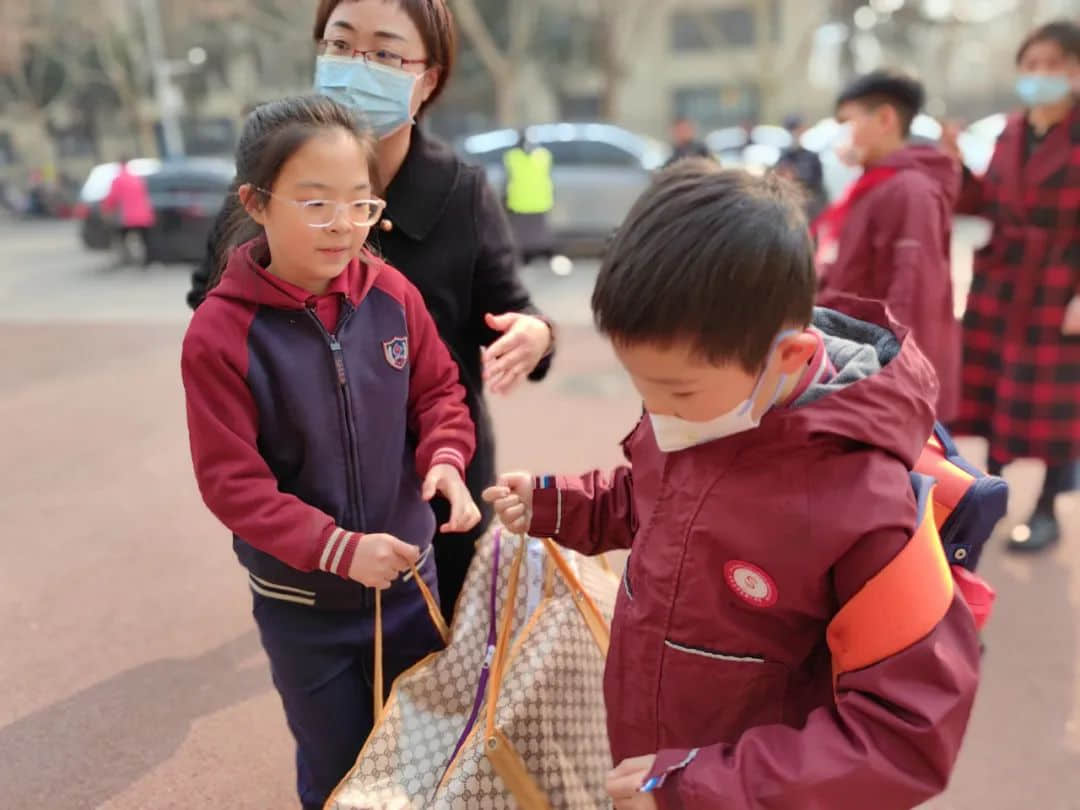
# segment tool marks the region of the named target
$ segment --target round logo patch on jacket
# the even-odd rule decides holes
[[[408,337],[397,337],[390,340],[383,342],[384,355],[387,362],[391,367],[397,370],[404,369],[408,361]]]
[[[726,564],[724,570],[725,580],[734,593],[742,600],[755,607],[770,607],[776,603],[778,596],[776,584],[770,576],[758,566],[743,561],[733,560]]]

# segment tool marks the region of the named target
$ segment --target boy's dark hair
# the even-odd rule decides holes
[[[756,373],[764,364],[775,337],[785,327],[805,327],[811,320],[816,287],[811,240],[794,185],[777,176],[755,177],[741,170],[723,170],[706,159],[689,159],[660,174],[634,206],[606,253],[591,301],[596,327],[618,344],[655,343],[662,345],[688,338],[711,363],[738,362],[747,372]]]
[[[1080,60],[1080,24],[1064,19],[1050,22],[1041,26],[1027,36],[1017,51],[1016,60],[1018,66],[1029,49],[1036,44],[1046,42],[1053,42],[1059,45],[1062,50],[1066,55]]]
[[[925,91],[923,85],[913,77],[889,70],[878,70],[857,78],[842,91],[836,102],[836,110],[848,103],[856,103],[874,110],[883,105],[889,105],[895,110],[900,121],[901,135],[906,138],[910,133],[913,120],[925,104]]]
[[[457,34],[453,15],[446,0],[394,0],[406,13],[418,29],[427,54],[429,68],[434,67],[439,69],[438,81],[430,97],[420,108],[418,116],[435,103],[443,92],[453,73],[457,54]],[[313,38],[317,43],[323,38],[327,23],[338,6],[351,0],[320,0],[316,13],[313,30]]]
[[[262,235],[262,227],[253,221],[238,200],[237,190],[244,185],[253,186],[255,198],[262,205],[268,204],[269,198],[263,189],[271,191],[285,163],[310,140],[318,134],[337,129],[349,133],[365,148],[372,186],[378,191],[375,157],[375,139],[356,112],[321,94],[291,97],[261,105],[248,116],[242,130],[236,152],[236,175],[226,204],[230,210],[223,237],[216,246],[217,262],[216,273],[208,288],[216,286],[232,249]],[[255,257],[265,263],[269,256]]]

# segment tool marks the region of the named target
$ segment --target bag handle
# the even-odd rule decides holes
[[[497,635],[496,649],[492,661],[489,694],[487,698],[485,732],[488,739],[495,733],[495,717],[497,700],[502,682],[510,640],[522,565],[527,544],[525,537],[519,535],[521,541],[515,554],[510,575],[507,597],[504,602],[504,612]]]
[[[574,602],[605,658],[607,657],[610,643],[610,631],[607,622],[591,597],[586,592],[582,584],[558,549],[557,544],[549,538],[545,538],[543,542],[550,557],[566,582]]]
[[[487,702],[485,730],[485,754],[495,771],[523,810],[551,810],[550,803],[529,772],[521,756],[512,743],[495,725],[496,709],[506,665],[522,565],[528,542],[524,535],[518,535],[520,542],[514,558],[504,610],[492,663]]]
[[[381,590],[375,590],[373,694],[374,710],[373,718],[376,724],[381,721],[384,709],[384,665]],[[405,581],[411,578],[416,582],[431,619],[444,644],[449,640],[449,630],[439,606],[416,566],[412,565]]]

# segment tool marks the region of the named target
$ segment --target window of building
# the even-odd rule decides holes
[[[671,17],[671,49],[677,52],[704,51],[728,47],[753,47],[757,39],[755,16],[753,9],[749,7],[730,8],[675,12]]]
[[[726,84],[677,88],[673,95],[673,106],[675,117],[689,119],[696,122],[705,131],[722,127],[733,126],[755,121],[759,111],[759,92],[757,86],[747,83],[730,83]]]

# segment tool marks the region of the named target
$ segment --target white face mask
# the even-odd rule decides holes
[[[692,422],[677,417],[649,413],[650,419],[659,450],[666,453],[676,452],[748,431],[758,427],[763,416],[775,405],[789,375],[781,374],[771,397],[759,415],[754,416],[755,402],[765,379],[774,352],[780,341],[789,335],[798,334],[798,329],[782,332],[774,341],[766,365],[759,376],[749,397],[732,410],[705,422]]]
[[[854,144],[854,123],[849,121],[841,125],[832,143],[832,150],[841,163],[850,169],[857,169],[862,167],[864,157],[861,151]]]

